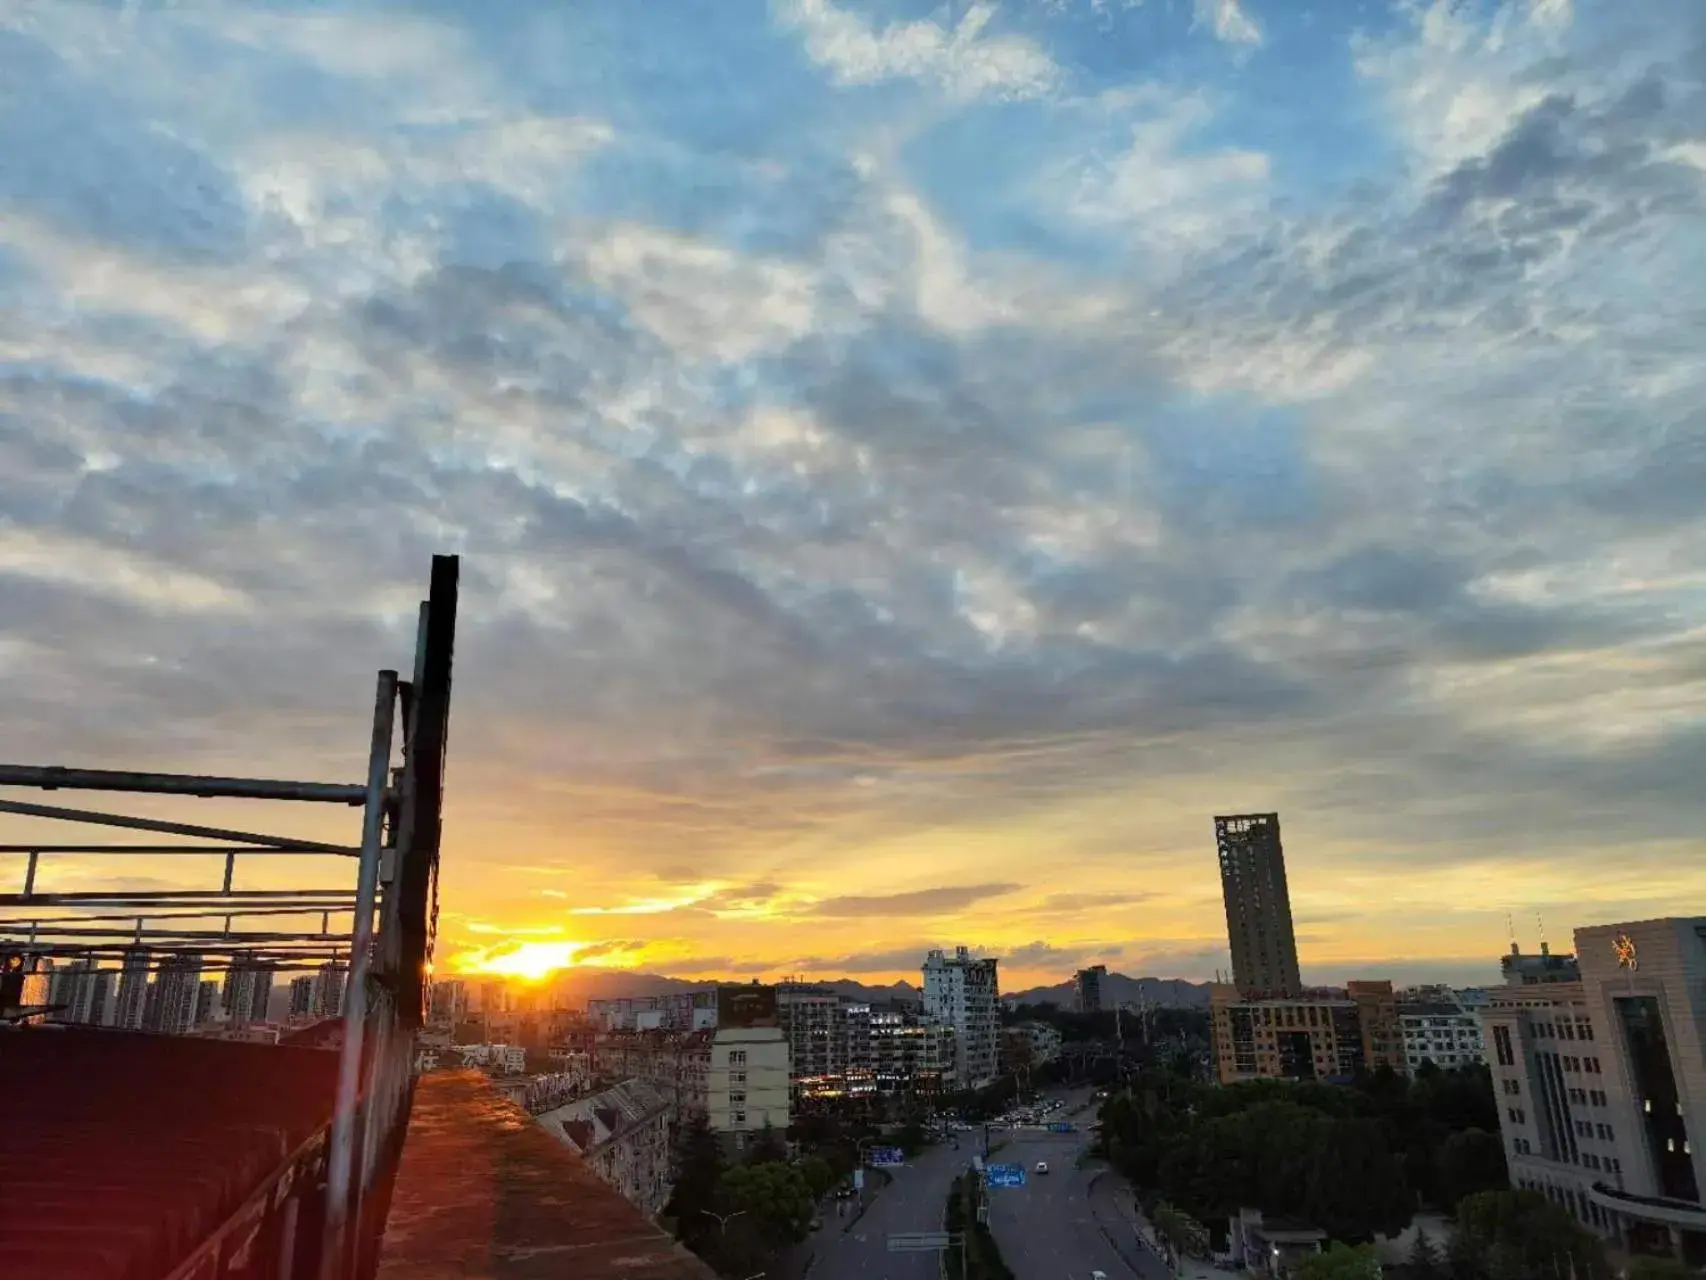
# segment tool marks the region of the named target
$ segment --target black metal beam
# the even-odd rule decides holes
[[[202,798],[226,798],[333,803],[361,806],[367,790],[362,785],[104,770],[73,769],[62,766],[32,766],[0,765],[0,786],[20,786],[51,790],[73,790],[184,795]]]
[[[228,854],[273,856],[282,855],[355,857],[359,852],[352,848],[330,849],[316,844],[300,845],[271,845],[264,847],[248,845],[115,845],[28,843],[22,844],[0,844],[0,854],[35,853],[69,855],[144,855],[148,856],[197,855],[223,856]]]
[[[297,851],[305,850],[359,856],[359,850],[348,846],[144,818],[99,811],[50,806],[0,799],[0,812],[24,816],[108,826],[235,843],[254,847],[249,852],[262,852],[269,848]]]

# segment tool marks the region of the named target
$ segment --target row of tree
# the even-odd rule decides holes
[[[1213,1225],[1248,1207],[1309,1221],[1338,1241],[1357,1242],[1404,1229],[1420,1202],[1450,1210],[1467,1196],[1508,1186],[1490,1078],[1483,1067],[1457,1072],[1423,1071],[1414,1082],[1385,1071],[1348,1087],[1267,1080],[1217,1088],[1163,1073],[1140,1074],[1131,1088],[1109,1099],[1102,1112],[1104,1146],[1111,1162],[1151,1200],[1164,1197],[1193,1218]]]
[[[676,1237],[723,1275],[745,1276],[764,1269],[785,1249],[807,1238],[819,1203],[838,1181],[829,1161],[816,1154],[791,1163],[779,1135],[763,1134],[740,1163],[729,1162],[718,1138],[701,1118],[683,1128],[678,1138],[677,1180],[665,1215],[674,1222]]]

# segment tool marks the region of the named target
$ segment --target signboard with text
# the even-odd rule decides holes
[[[905,1164],[904,1153],[900,1148],[888,1147],[871,1147],[867,1154],[867,1164],[873,1167],[899,1167]]]
[[[1015,1164],[996,1164],[987,1166],[985,1170],[985,1182],[991,1188],[1023,1187],[1026,1182],[1024,1166]]]

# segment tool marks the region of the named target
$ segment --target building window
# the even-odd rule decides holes
[[[741,1066],[745,1066],[747,1062],[747,1055],[746,1051],[730,1051],[728,1062],[730,1067]]]
[[[1504,1093],[1511,1095],[1520,1095],[1521,1089],[1519,1080],[1512,1078],[1508,1078],[1503,1081]]]
[[[745,1071],[731,1071],[729,1079],[731,1085],[744,1085],[747,1080],[747,1075]]]
[[[731,1112],[730,1120],[732,1124],[739,1125],[744,1125],[746,1122],[746,1113],[742,1111]]]
[[[1494,1039],[1498,1065],[1507,1066],[1513,1066],[1515,1061],[1509,1027],[1502,1025],[1494,1026]]]
[[[1587,1064],[1587,1069],[1590,1073],[1601,1074],[1600,1060],[1596,1057],[1590,1057],[1586,1060]]]

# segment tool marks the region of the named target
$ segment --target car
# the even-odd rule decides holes
[[[1049,1167],[1047,1161],[1038,1161],[1035,1166],[1034,1171],[1035,1175],[1047,1175],[1049,1172]]]

